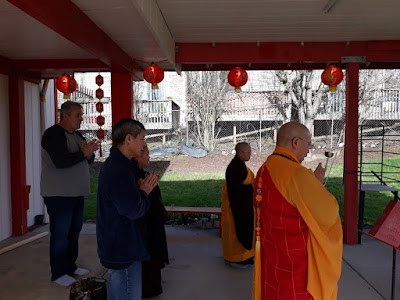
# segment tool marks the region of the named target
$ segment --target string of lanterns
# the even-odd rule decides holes
[[[321,76],[322,82],[328,86],[331,93],[336,92],[337,85],[341,83],[344,77],[343,72],[341,69],[333,65],[324,70]],[[241,92],[241,87],[245,85],[248,80],[248,76],[247,71],[240,67],[234,67],[228,74],[227,78],[230,85],[234,87],[236,92]],[[156,64],[153,63],[144,69],[143,75],[146,81],[152,84],[152,89],[158,89],[158,85],[164,78],[164,73],[163,69]]]
[[[98,101],[96,104],[96,110],[99,114],[99,116],[97,116],[96,121],[97,125],[99,125],[99,128],[96,133],[97,136],[100,141],[100,146],[99,153],[101,158],[102,156],[102,142],[105,136],[105,132],[102,128],[102,127],[105,123],[105,119],[103,115],[102,117],[102,112],[104,111],[104,107],[102,102],[101,101],[102,98],[104,98],[104,92],[101,88],[102,84],[103,86],[104,80],[103,78],[100,74],[96,76],[95,81],[98,86],[98,88],[95,93],[96,97]]]

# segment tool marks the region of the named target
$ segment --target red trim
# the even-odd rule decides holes
[[[46,72],[47,69],[50,69],[53,74],[56,70],[59,75],[66,73],[70,74],[74,72],[84,71],[87,72],[93,71],[94,72],[110,72],[110,67],[101,61],[96,59],[44,59],[42,60],[19,60],[15,61],[15,69],[23,71],[25,70],[30,71],[42,71]],[[59,76],[55,76],[55,78]]]
[[[98,58],[113,69],[118,70],[131,72],[144,70],[129,56],[105,33],[70,0],[34,0],[8,0],[8,1],[34,18],[56,32]]]
[[[225,63],[233,65],[242,64],[245,66],[251,63],[255,69],[294,69],[289,63],[297,64],[303,66],[302,69],[307,68],[307,64],[321,64],[323,69],[327,63],[340,62],[343,56],[366,56],[369,68],[371,63],[379,63],[381,67],[398,66],[400,61],[400,41],[369,41],[365,42],[308,42],[304,43],[296,42],[246,43],[224,43],[212,45],[211,43],[177,43],[176,63],[182,64],[182,69],[187,70],[191,69],[192,65],[217,64]],[[200,66],[194,67],[198,70]],[[250,66],[245,69],[251,69]],[[272,64],[272,67],[267,65]]]
[[[111,95],[112,117],[112,125],[113,127],[118,120],[125,118],[132,118],[133,114],[133,79],[132,74],[126,73],[119,73],[111,72]]]
[[[357,218],[358,214],[358,177],[357,173],[358,169],[358,100],[359,92],[358,88],[359,80],[359,64],[348,64],[346,72],[346,106],[345,125],[346,123],[345,138],[344,167],[344,172],[343,176],[344,180],[344,242],[348,244],[356,244],[358,240]]]
[[[17,236],[26,234],[28,230],[27,225],[27,211],[29,207],[29,188],[26,183],[25,131],[24,82],[22,78],[14,74],[10,74],[9,79],[9,108],[10,130],[10,139],[11,181],[11,195],[12,217],[12,227],[13,235]]]

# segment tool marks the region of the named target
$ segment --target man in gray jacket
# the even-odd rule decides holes
[[[41,191],[50,219],[50,250],[51,280],[63,286],[68,286],[76,281],[71,275],[82,276],[88,274],[89,270],[77,267],[76,263],[79,248],[78,241],[83,222],[84,197],[90,193],[89,163],[94,161],[94,153],[99,147],[98,141],[87,142],[78,130],[82,121],[82,107],[79,103],[68,101],[62,104],[60,112],[60,122],[52,126],[45,131],[42,138],[42,158]]]

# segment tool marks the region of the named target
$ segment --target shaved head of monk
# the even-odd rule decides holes
[[[283,147],[288,149],[292,151],[300,162],[302,162],[309,152],[311,145],[311,136],[310,132],[307,127],[300,123],[296,122],[288,122],[281,126],[277,134],[277,146]]]

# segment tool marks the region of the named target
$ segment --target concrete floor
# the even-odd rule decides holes
[[[168,243],[171,263],[162,271],[164,293],[153,299],[168,300],[205,300],[252,300],[252,281],[253,269],[235,269],[225,264],[222,257],[221,244],[217,229],[205,229],[186,226],[172,226],[167,226]],[[0,255],[0,299],[25,300],[40,300],[69,299],[69,290],[50,282],[50,273],[48,253],[48,234],[29,243]],[[375,300],[390,299],[391,283],[392,249],[385,245],[375,241],[368,237],[363,237],[363,245],[351,246],[344,245],[343,270],[339,286],[339,300]],[[90,276],[104,276],[106,271],[100,264],[97,258],[95,228],[94,224],[85,224],[81,235],[79,265],[92,270]],[[9,239],[0,243],[0,249],[27,238],[48,230],[48,226],[43,226],[23,237]],[[400,293],[399,280],[397,280],[397,287],[395,299],[400,299]]]

